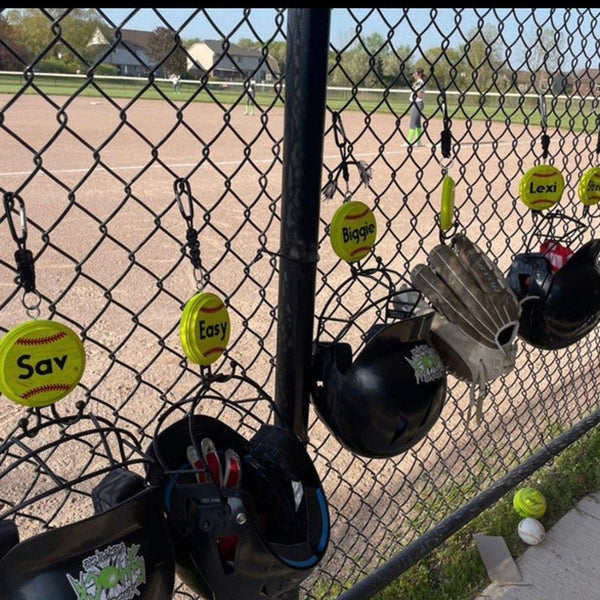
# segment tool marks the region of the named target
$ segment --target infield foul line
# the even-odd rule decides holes
[[[143,165],[121,166],[109,169],[116,172],[120,171],[133,170],[150,169],[162,167],[162,165],[155,164],[149,167]],[[476,146],[495,144],[498,146],[513,145],[513,142],[475,142],[461,144],[461,146]],[[78,168],[74,169],[54,169],[51,173],[85,173],[89,172],[89,168]],[[32,171],[18,171],[14,172],[0,172],[0,175],[5,177],[30,175]],[[219,167],[233,165],[239,165],[241,161],[222,161],[209,163]],[[181,168],[197,166],[197,161],[193,163],[179,163],[168,166],[174,168]],[[407,148],[405,147],[397,150],[386,151],[386,156],[390,155],[403,154],[407,152]],[[367,153],[357,153],[353,156],[360,158],[360,157],[379,156],[381,152],[369,152]],[[274,159],[257,159],[252,161],[253,164],[272,163]],[[424,150],[430,148],[430,145],[425,145],[418,147],[416,146],[411,149],[414,152],[420,149]],[[339,159],[339,155],[324,155],[323,160],[335,159]],[[99,167],[94,170],[108,172],[104,167]],[[521,144],[517,141],[516,145]]]

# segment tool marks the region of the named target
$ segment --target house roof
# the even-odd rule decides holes
[[[228,52],[230,55],[254,57],[258,58],[262,57],[262,53],[256,49],[250,48],[243,48],[234,43],[230,42]],[[211,51],[217,54],[222,54],[224,51],[224,41],[214,40],[205,40],[201,42],[207,45]]]
[[[148,43],[152,32],[128,29],[121,29],[120,32],[121,41],[130,46],[135,46],[141,49],[144,49],[148,47]],[[89,46],[98,45],[109,45],[115,42],[116,38],[115,33],[116,29],[109,30],[108,37],[104,35],[100,28],[98,26],[87,45]]]
[[[258,59],[262,59],[263,55],[261,51],[254,48],[243,48],[234,43],[229,42],[228,54],[232,56],[240,56],[253,57]],[[198,43],[205,44],[214,54],[221,55],[224,50],[223,41],[215,40],[205,40]],[[279,66],[277,60],[271,55],[266,55],[266,61],[273,72],[277,74],[279,73]]]
[[[149,40],[153,32],[139,30],[125,29],[121,29],[120,32],[121,36],[121,40],[125,43],[129,45],[134,45],[138,47],[143,49],[148,47]],[[116,29],[111,31],[111,36],[114,41],[115,38],[115,33]]]

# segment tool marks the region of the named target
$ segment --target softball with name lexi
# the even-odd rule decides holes
[[[207,292],[199,292],[186,303],[180,322],[180,340],[184,351],[189,360],[196,364],[207,366],[213,363],[221,357],[227,346],[230,335],[230,319],[228,311],[223,300],[213,293]]]
[[[540,211],[550,208],[560,202],[565,186],[563,174],[556,167],[549,165],[536,165],[527,171],[522,178],[519,187],[519,194],[522,201],[529,209]]]
[[[8,399],[19,404],[30,407],[43,407],[54,403],[66,396],[78,385],[84,370],[86,359],[84,347],[80,337],[68,327],[58,322],[47,320],[36,320],[21,324],[8,332],[0,341],[0,390]]]

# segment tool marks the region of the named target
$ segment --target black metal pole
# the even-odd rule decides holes
[[[310,367],[314,318],[316,267],[318,256],[318,241],[326,98],[327,71],[331,9],[289,8],[288,13],[285,82],[285,101],[279,284],[275,400],[285,425],[293,429],[302,439],[306,441],[310,385]]]

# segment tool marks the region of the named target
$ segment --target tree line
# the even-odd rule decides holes
[[[508,56],[512,53],[512,65],[517,64],[530,72],[542,67],[551,72],[552,65],[559,64],[563,46],[556,32],[543,32],[532,40],[525,40],[522,62],[515,59],[516,49],[507,49],[496,28],[490,26],[466,32],[463,43],[456,48],[443,46],[424,49],[407,44],[395,45],[379,32],[362,37],[351,30],[346,33],[347,42],[338,49],[330,49],[328,86],[380,88],[407,87],[412,84],[412,74],[415,68],[422,67],[429,78],[434,78],[437,88],[475,89],[479,91],[507,91],[515,82],[515,67],[508,64]],[[99,51],[87,45],[98,27],[109,40],[112,31],[97,9],[53,9],[25,8],[21,9],[4,9],[0,14],[0,70],[22,71],[26,68],[49,72],[68,73],[85,73],[92,67],[95,73],[116,74],[114,66],[103,63],[96,64]],[[162,25],[151,32],[147,52],[160,75],[187,72],[187,50],[198,38],[176,40],[174,31]],[[267,51],[278,63],[281,74],[285,73],[286,41],[268,41]],[[235,43],[242,48],[263,51],[262,42],[243,37]]]

